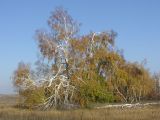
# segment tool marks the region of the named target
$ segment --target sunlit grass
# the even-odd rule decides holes
[[[25,109],[15,108],[13,102],[17,98],[9,98],[7,99],[7,96],[5,101],[5,99],[0,99],[0,120],[160,120],[160,106],[153,106],[141,108],[130,108],[132,109],[127,108],[123,109],[121,108],[117,108],[99,109],[86,109],[68,110],[56,110],[42,111]]]
[[[19,109],[11,107],[7,107],[1,106],[0,109],[0,120],[159,120],[160,118],[160,108],[158,107],[141,108],[133,109],[92,109],[81,109],[77,110],[61,111],[54,110],[46,111],[29,110],[23,109]]]

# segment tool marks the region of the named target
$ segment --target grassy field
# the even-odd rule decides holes
[[[142,108],[135,108],[131,109],[127,108],[123,109],[119,108],[118,109],[114,108],[102,109],[84,109],[65,111],[59,111],[55,110],[45,111],[40,111],[21,109],[15,108],[13,107],[16,100],[16,97],[3,97],[3,100],[1,96],[0,99],[0,120],[160,120],[160,106],[153,106]]]

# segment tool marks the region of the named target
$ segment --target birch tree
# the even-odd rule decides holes
[[[36,30],[36,42],[38,46],[40,53],[40,57],[36,63],[36,68],[35,66],[33,70],[28,64],[20,63],[14,73],[12,77],[14,85],[17,89],[20,95],[24,97],[24,103],[34,108],[40,108],[44,110],[52,108],[66,108],[83,106],[84,107],[91,103],[98,102],[109,102],[118,101],[129,102],[141,100],[141,98],[147,95],[151,91],[152,87],[152,81],[149,73],[144,67],[137,64],[132,64],[126,61],[124,57],[119,53],[115,46],[115,38],[117,34],[112,30],[100,32],[91,32],[85,35],[79,35],[79,30],[80,24],[75,21],[68,13],[67,11],[62,8],[57,8],[51,15],[48,20],[49,31],[43,30]]]

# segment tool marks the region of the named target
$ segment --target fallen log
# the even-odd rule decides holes
[[[102,106],[100,107],[96,107],[96,109],[100,109],[111,108],[123,108],[121,109],[126,108],[141,108],[147,106],[156,105],[160,105],[160,102],[154,102],[152,103],[142,103],[128,104],[123,104],[109,105]]]

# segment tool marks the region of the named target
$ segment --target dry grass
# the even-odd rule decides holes
[[[57,111],[53,110],[49,111],[35,111],[18,109],[10,107],[6,107],[2,106],[0,108],[0,120],[159,120],[160,118],[160,108],[156,107],[145,108],[139,109],[97,109],[87,110],[87,109],[64,111]]]
[[[154,106],[145,108],[123,109],[118,109],[114,108],[110,109],[84,109],[65,111],[58,111],[54,110],[46,111],[35,111],[23,109],[20,109],[12,107],[12,105],[8,105],[3,101],[4,102],[0,102],[0,120],[160,120],[160,107],[158,106]]]

